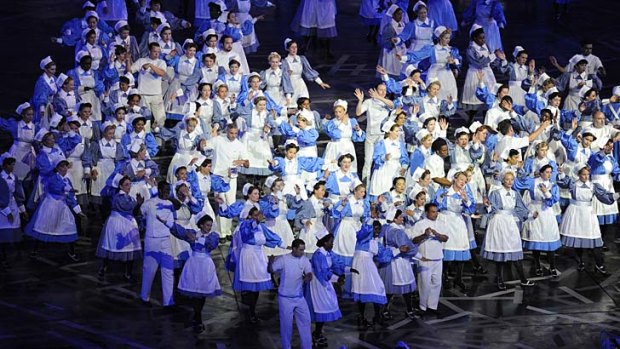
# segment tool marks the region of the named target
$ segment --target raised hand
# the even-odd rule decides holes
[[[360,102],[363,101],[364,97],[364,93],[363,92],[361,89],[357,88],[356,90],[355,88],[354,94],[355,96]]]

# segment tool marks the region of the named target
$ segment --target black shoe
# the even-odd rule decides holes
[[[226,240],[228,241],[232,241],[233,238],[232,235],[228,235],[227,237],[226,235]]]
[[[473,267],[473,271],[475,275],[478,274],[483,275],[488,274],[488,270],[486,270],[483,266]]]
[[[199,334],[205,331],[205,327],[203,323],[199,322],[194,322],[192,326],[193,326],[193,330],[194,334]]]
[[[219,240],[219,244],[223,244],[227,242],[228,240],[225,238],[220,238]]]
[[[469,291],[469,287],[464,283],[462,281],[458,281],[454,283],[455,286],[461,289],[462,292],[465,293]]]
[[[127,274],[126,272],[123,276],[126,281],[130,282],[134,279],[133,278],[132,274]]]
[[[256,314],[254,315],[250,315],[249,319],[248,320],[250,324],[256,324],[260,321],[257,315]]]
[[[502,281],[497,283],[497,286],[500,291],[503,291],[507,289],[507,288],[506,284]]]
[[[577,265],[577,270],[580,271],[580,272],[585,270],[585,264],[583,262],[579,262],[578,267]]]
[[[141,305],[145,307],[150,308],[152,307],[152,303],[149,301],[151,300],[147,301],[141,299]]]
[[[543,271],[542,267],[539,267],[535,269],[535,276],[543,276]]]
[[[560,277],[559,276],[560,274],[558,270],[554,268],[550,270],[550,275],[554,278]]]
[[[327,347],[328,345],[327,339],[322,333],[318,335],[313,334],[313,345],[316,347]]]
[[[415,319],[416,317],[416,312],[412,310],[408,310],[407,312],[406,310],[406,316],[411,319]]]
[[[78,256],[76,255],[78,254],[72,253],[68,251],[67,254],[68,257],[74,262],[79,262],[80,260]]]
[[[97,272],[97,274],[98,278],[103,279],[105,276],[105,268],[99,268]]]
[[[393,318],[391,313],[389,312],[391,311],[385,311],[382,313],[382,317],[385,319],[391,320]]]
[[[520,283],[522,287],[531,287],[535,285],[535,283],[534,282],[530,280],[526,280],[524,283],[523,281]]]
[[[364,330],[369,328],[372,327],[372,324],[365,318],[360,315],[358,315],[357,319],[357,323],[358,329]]]
[[[600,266],[599,265],[595,265],[595,273],[599,273],[604,276],[609,276],[610,274],[606,269],[604,265]]]
[[[603,245],[602,248],[603,251],[605,252],[609,251],[609,247],[607,245]]]
[[[38,257],[38,251],[34,250],[36,251],[32,251],[30,254],[30,258],[35,259]]]

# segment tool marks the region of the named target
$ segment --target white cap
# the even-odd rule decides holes
[[[500,181],[503,181],[504,177],[509,173],[516,177],[516,175],[514,171],[509,168],[505,168],[499,173],[499,177],[498,175]]]
[[[469,127],[469,131],[470,129],[471,133],[475,133],[479,128],[483,126],[479,121],[474,121]]]
[[[57,87],[60,88],[61,88],[64,83],[68,78],[67,74],[61,73],[57,78],[55,82]]]
[[[585,85],[583,86],[582,86],[578,93],[579,93],[579,97],[583,99],[588,91],[592,88]]]
[[[273,175],[268,177],[267,177],[264,184],[266,188],[271,188],[276,180],[280,177]]]
[[[455,137],[460,133],[465,133],[470,134],[470,130],[467,128],[463,126],[458,128],[457,128],[454,133]]]
[[[75,115],[71,115],[67,117],[66,120],[67,123],[75,122],[79,124],[80,124],[80,122],[77,116]]]
[[[290,42],[293,41],[292,39],[288,38],[287,37],[284,41],[284,47],[286,51],[289,48],[287,47]]]
[[[250,188],[254,187],[253,186],[251,183],[247,183],[243,186],[242,190],[242,194],[243,196],[247,196],[249,193]]]
[[[133,153],[138,153],[142,147],[143,145],[143,141],[139,139],[135,139],[131,144],[129,148],[129,152],[130,151]]]
[[[422,176],[425,171],[425,168],[421,167],[417,167],[413,174],[412,175],[412,180],[416,182],[420,180]]]
[[[250,78],[254,77],[255,76],[259,78],[260,79],[261,77],[259,73],[255,72],[251,72],[247,77],[247,81],[249,82]]]
[[[48,64],[53,62],[53,61],[51,57],[52,56],[48,56],[46,57],[40,61],[40,69],[44,70],[45,68]]]
[[[430,135],[430,133],[427,129],[423,128],[422,127],[415,135],[416,139],[420,142],[429,135]]]
[[[420,7],[424,7],[428,9],[428,6],[424,2],[420,0],[421,1],[416,2],[416,3],[413,7],[413,11],[416,12],[418,11]]]
[[[165,17],[161,12],[157,11],[158,12],[152,11],[151,11],[149,15],[149,19],[150,18],[154,17],[160,19],[161,23],[167,23],[167,19]]]
[[[387,211],[385,215],[386,220],[391,221],[393,221],[395,218],[397,211],[396,207],[392,206]]]
[[[36,134],[34,138],[35,141],[40,142],[42,141],[44,136],[51,131],[45,128],[41,128]]]
[[[95,11],[90,11],[86,12],[86,13],[84,17],[86,19],[90,17],[94,17],[98,19],[99,21],[99,16],[97,12]]]
[[[17,107],[16,112],[17,114],[21,115],[22,112],[26,109],[31,107],[31,104],[28,102],[26,102],[21,104]]]
[[[444,26],[439,26],[435,28],[434,33],[435,37],[438,38],[446,31],[449,29]]]
[[[542,85],[544,82],[545,81],[551,78],[548,74],[544,73],[541,73],[538,78],[537,85]]]
[[[59,157],[54,159],[53,163],[53,167],[56,168],[57,166],[63,162],[69,163],[64,156],[63,157]]]
[[[203,32],[202,35],[203,39],[206,39],[209,35],[213,35],[218,36],[215,30],[211,28]]]
[[[127,91],[128,96],[133,95],[140,95],[139,90],[135,88],[132,88]],[[135,80],[134,81],[135,83]]]
[[[114,26],[115,31],[118,33],[120,32],[120,29],[126,26],[128,26],[128,22],[124,20],[119,20]]]
[[[204,217],[208,216],[208,213],[204,211],[201,211],[201,212],[194,216],[194,222],[197,227],[198,225],[198,224]],[[214,219],[214,217],[210,217],[213,219]]]
[[[614,86],[612,90],[612,94],[616,96],[620,96],[620,86]]]
[[[513,51],[513,57],[516,58],[517,58],[517,57],[519,53],[520,52],[526,50],[521,46],[515,46],[514,50]]]
[[[387,9],[386,14],[386,15],[392,17],[395,11],[401,8],[396,4],[393,4]]]
[[[116,112],[118,109],[123,108],[126,110],[127,109],[125,104],[119,102],[114,105],[114,107],[113,111]]]
[[[358,186],[364,184],[357,178],[351,182],[350,188],[351,192],[355,191],[355,190]]]
[[[432,118],[436,118],[435,119],[437,118],[431,114],[427,112],[426,112],[419,116],[419,121],[423,124],[428,120]]]
[[[506,147],[502,152],[500,155],[500,158],[504,160],[507,160],[509,157],[509,153],[512,149],[508,147]]]
[[[559,92],[558,88],[554,86],[555,87],[550,88],[545,94],[545,97],[548,98],[549,98],[549,96],[553,93]]]
[[[161,24],[156,28],[156,32],[159,34],[161,34],[162,31],[167,28],[170,28],[170,25],[166,22],[162,22],[162,24]]]
[[[207,159],[207,157],[201,154],[197,157],[197,161],[194,164],[194,166],[199,167],[201,166],[203,162]]]
[[[62,117],[60,114],[56,113],[54,113],[49,122],[49,126],[54,128],[58,126],[62,119]]]
[[[87,56],[91,56],[89,52],[87,51],[80,51],[76,54],[75,59],[75,60],[78,64],[80,62],[83,57]]]
[[[96,7],[95,4],[94,5],[91,1],[87,1],[83,4],[82,9],[89,8],[94,8]]]
[[[116,124],[109,120],[107,120],[102,124],[101,129],[102,131],[106,131],[104,130],[109,127],[113,127],[116,128]]]
[[[574,173],[577,177],[578,176],[580,171],[584,168],[589,168],[589,167],[587,163],[577,163],[573,168]]]
[[[482,26],[476,23],[474,23],[471,28],[469,33],[471,36],[471,32],[472,33],[478,29],[484,28]]]
[[[320,240],[326,236],[330,234],[327,228],[323,227],[322,228],[318,230],[315,233],[315,237],[316,235],[317,240]]]
[[[145,116],[139,113],[129,113],[129,114],[127,117],[127,121],[129,124],[133,124],[134,120],[139,119],[137,118],[141,118],[145,120],[146,120]]]
[[[333,105],[334,108],[338,106],[340,106],[344,108],[345,110],[346,111],[348,107],[348,102],[344,100],[340,99],[339,99],[335,101]]]
[[[194,40],[190,38],[187,38],[183,43],[182,48],[185,49],[185,46],[190,43],[194,43]]]
[[[222,11],[221,15],[219,16],[217,20],[220,22],[225,23],[227,23],[229,13],[231,12],[227,11]]]
[[[120,184],[120,180],[124,177],[121,173],[116,173],[112,180],[111,185],[114,188],[119,188]]]
[[[417,65],[413,64],[409,64],[405,69],[405,74],[408,78],[412,73],[413,71],[417,69]]]
[[[411,190],[409,194],[409,198],[414,201],[419,194],[419,193],[424,192],[425,192],[422,187],[416,186]]]

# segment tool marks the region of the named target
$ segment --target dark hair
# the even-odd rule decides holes
[[[527,54],[529,55],[527,51],[525,50],[522,50],[518,51],[518,52],[515,58],[518,57],[523,54]]]
[[[213,92],[212,84],[210,83],[200,83],[198,86],[198,91],[202,91],[203,87],[208,85]]]
[[[189,50],[187,49],[194,47],[192,48],[198,49],[198,47],[194,42],[190,42],[186,44],[185,44],[183,48],[185,50]]]
[[[298,248],[302,245],[305,245],[305,242],[301,239],[298,238],[298,239],[293,240],[292,245],[291,243],[292,248]]]
[[[120,187],[124,182],[128,180],[130,181],[132,180],[128,177],[130,176],[125,175],[119,180],[118,185],[119,183],[119,189]]]
[[[500,99],[502,100],[500,101],[505,102],[510,102],[508,103],[513,104],[513,100],[511,96],[507,95],[506,95]]]
[[[208,222],[212,222],[214,221],[212,217],[211,216],[207,214],[208,215],[205,215],[198,220],[197,224],[199,227],[204,224]]]
[[[316,247],[323,247],[329,240],[334,238],[334,235],[330,233],[327,234],[327,235],[317,241],[316,245],[318,246]]]
[[[114,51],[117,56],[127,52],[126,48],[122,46],[118,45],[115,45],[115,51]]]
[[[187,172],[187,167],[185,166],[180,166],[174,170],[174,174],[177,175],[180,170],[185,169]]]
[[[252,207],[249,211],[248,213],[248,217],[252,216],[255,212],[259,211],[260,210],[256,207]]]
[[[438,152],[443,146],[447,146],[447,143],[445,139],[441,138],[438,138],[432,143],[431,148],[433,151],[434,152]]]
[[[167,188],[169,188],[169,187],[168,183],[164,180],[162,180],[157,183],[158,192],[161,192]]]
[[[342,162],[345,158],[349,158],[352,162],[356,160],[355,159],[353,155],[348,153],[345,154],[340,156],[338,159],[337,163],[338,167],[340,167]]]
[[[232,37],[228,35],[222,35],[222,37],[220,39],[220,44],[224,44],[225,40],[225,39],[229,38],[232,39]]]
[[[153,24],[158,26],[162,24],[161,19],[157,17],[150,17],[150,24]]]
[[[312,194],[322,186],[325,186],[326,184],[326,182],[324,181],[318,181],[318,182],[314,184],[312,190]]]
[[[13,157],[7,157],[3,160],[2,165],[2,166],[6,166],[17,163],[16,162],[16,159]]]
[[[243,196],[247,199],[248,199],[250,195],[254,190],[258,190],[260,194],[260,188],[256,186],[252,185],[253,186],[250,186],[247,192],[247,195]]]
[[[502,120],[502,121],[498,123],[497,129],[502,135],[506,135],[512,127],[511,120],[507,119],[506,120]]]
[[[552,93],[548,96],[548,100],[551,100],[557,97],[561,97],[561,94],[558,92],[554,92]]]
[[[202,57],[202,61],[204,62],[207,57],[212,59],[212,60],[216,61],[217,59],[216,55],[212,53],[207,53],[209,54],[204,54]]]
[[[212,160],[208,158],[206,159],[200,164],[197,165],[200,167],[205,167],[209,165],[211,165],[212,161]]]
[[[509,159],[510,157],[517,156],[519,155],[519,151],[515,149],[510,149],[508,153],[508,154]]]
[[[509,90],[510,89],[509,85],[505,84],[504,84],[500,85],[500,86],[497,91],[497,94],[501,93],[499,92],[505,89]]]
[[[235,59],[231,59],[228,64],[229,67],[231,67],[231,65],[236,64],[240,67],[241,65],[239,61]]]
[[[437,208],[438,207],[437,204],[430,202],[432,203],[429,203],[425,204],[424,208],[425,212],[427,212],[433,207]]]
[[[90,103],[84,102],[86,103],[80,103],[78,110],[78,112],[81,112],[83,109],[88,108],[92,108],[92,104]]]
[[[299,150],[299,146],[297,144],[293,143],[288,143],[290,144],[287,144],[285,148],[285,152],[287,152],[291,149],[295,148],[298,152]]]
[[[392,181],[392,188],[395,188],[396,184],[399,180],[405,180],[406,182],[406,178],[401,176],[399,176],[395,177]]]
[[[291,46],[293,43],[297,43],[296,40],[290,40],[290,41],[286,43],[285,48],[288,50]]]
[[[474,40],[474,39],[482,34],[484,34],[484,32],[483,28],[478,28],[471,33],[470,38],[473,42]]]
[[[311,100],[309,98],[305,97],[301,97],[297,99],[296,104],[297,102],[298,109],[301,109],[301,105],[307,100],[307,101],[311,102]]]
[[[549,164],[547,164],[543,166],[539,169],[539,173],[541,173],[545,171],[545,170],[549,168],[553,170],[553,167]]]
[[[123,83],[130,84],[130,79],[125,76],[120,76],[119,79],[119,83]]]
[[[160,47],[159,43],[157,42],[152,42],[150,44],[149,42],[148,48],[150,52],[154,47]]]
[[[393,221],[399,217],[403,214],[403,211],[401,209],[397,209],[393,219],[391,220]]]

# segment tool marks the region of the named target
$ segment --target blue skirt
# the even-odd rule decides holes
[[[443,250],[444,257],[443,260],[446,261],[466,261],[471,260],[471,254],[469,250],[462,251],[448,250]]]
[[[546,242],[523,241],[523,248],[528,250],[535,251],[555,251],[560,248],[563,244],[559,241],[561,240],[555,240],[557,241],[547,242]]]
[[[575,248],[582,248],[587,249],[598,248],[603,246],[603,242],[601,238],[588,239],[586,238],[580,238],[562,235],[561,238],[562,245],[566,247]]]
[[[387,297],[385,296],[367,294],[363,294],[353,293],[353,300],[356,302],[366,303],[385,304],[387,303]]]

